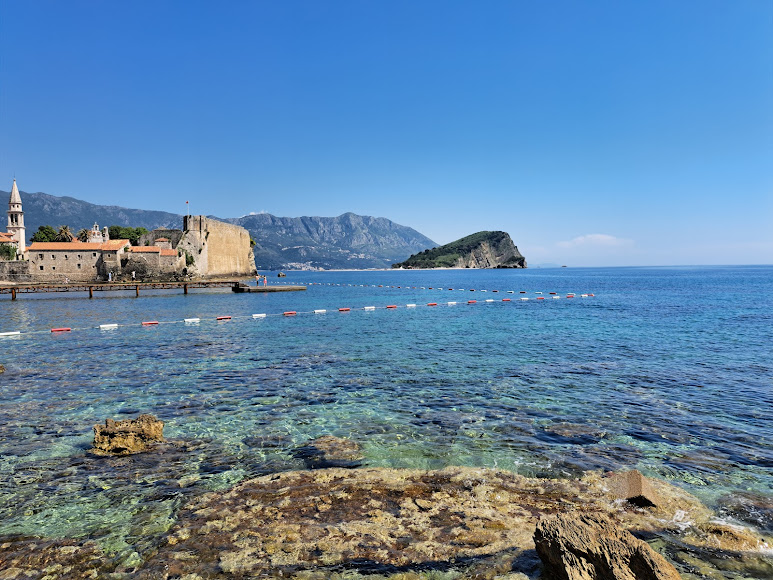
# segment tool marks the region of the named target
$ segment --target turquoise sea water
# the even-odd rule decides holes
[[[99,539],[107,548],[130,553],[171,522],[178,506],[191,494],[231,485],[248,476],[304,467],[291,451],[311,439],[327,434],[354,439],[363,445],[366,465],[431,468],[455,465],[499,467],[526,475],[573,476],[583,470],[632,468],[677,483],[715,507],[737,493],[773,498],[773,266],[463,271],[290,272],[280,283],[313,283],[306,292],[236,295],[227,290],[111,295],[21,295],[16,302],[0,296],[0,332],[20,330],[21,337],[1,339],[0,412],[0,535],[25,534]],[[166,437],[186,442],[188,450],[134,460],[94,458],[88,454],[94,424],[109,418],[127,418],[149,412],[164,420]],[[51,327],[72,326],[70,334],[51,334]],[[125,325],[109,332],[97,327],[106,323]],[[295,317],[271,316],[291,309],[299,312]],[[159,320],[159,326],[141,327],[144,320]],[[269,313],[266,319],[252,319],[252,313]],[[199,325],[180,322],[198,316]]]

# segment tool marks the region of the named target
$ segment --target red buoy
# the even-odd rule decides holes
[[[395,309],[398,307],[395,305],[387,305],[386,308],[389,309]]]
[[[502,301],[506,301],[507,302],[511,301],[511,299],[507,298],[503,299],[502,300]]]
[[[437,306],[437,303],[431,302],[432,303],[428,303],[427,306]]]
[[[232,317],[230,316],[220,316],[216,318],[218,321],[225,320],[231,320]]]
[[[160,323],[157,321],[144,321],[140,324],[148,326],[153,325],[157,325]]]
[[[287,311],[282,314],[285,316],[293,316],[297,314],[297,312],[295,311]]]
[[[67,332],[71,331],[71,328],[69,327],[62,327],[58,328],[53,328],[52,327],[51,332]]]
[[[476,300],[468,300],[467,304],[468,303],[469,304],[473,304],[477,302]]]

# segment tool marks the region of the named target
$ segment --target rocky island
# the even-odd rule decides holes
[[[525,258],[514,244],[508,233],[501,231],[482,231],[465,237],[448,244],[423,251],[413,255],[403,262],[391,265],[395,268],[418,269],[428,268],[526,268],[526,262]]]

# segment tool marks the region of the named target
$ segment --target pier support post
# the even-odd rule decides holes
[[[12,300],[16,300],[17,296],[16,295],[16,289],[14,288],[12,288],[11,291]]]
[[[139,297],[139,285],[136,285],[135,288],[136,293],[136,297]]]
[[[186,296],[188,293],[188,285],[186,284],[183,285],[184,293]]]
[[[89,286],[89,297],[90,299],[93,298],[93,287],[91,286]]]

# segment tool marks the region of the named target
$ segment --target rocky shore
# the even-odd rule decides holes
[[[455,467],[432,471],[365,467],[358,444],[327,435],[298,448],[296,452],[310,469],[275,473],[246,480],[227,489],[193,494],[154,541],[145,543],[131,558],[114,559],[97,542],[19,537],[0,538],[0,580],[28,578],[202,579],[279,577],[312,580],[327,578],[390,578],[394,580],[489,579],[648,580],[754,578],[773,578],[768,537],[748,528],[722,522],[694,496],[663,481],[645,478],[635,470],[614,474],[589,471],[577,479],[534,479],[495,469]],[[138,419],[95,426],[95,452],[125,458],[154,454],[163,451],[162,423],[147,415]]]

